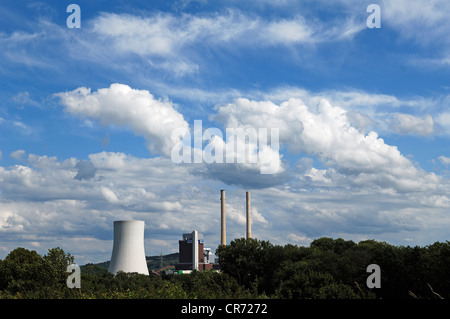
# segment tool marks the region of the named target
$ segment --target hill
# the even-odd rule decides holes
[[[170,265],[174,265],[178,263],[179,259],[179,253],[173,253],[171,254],[155,256],[146,256],[147,265],[149,270],[150,271],[154,271]],[[108,269],[110,261],[106,261],[104,262],[93,264],[88,264],[80,267],[82,271],[84,267],[88,265],[94,265],[103,268]]]

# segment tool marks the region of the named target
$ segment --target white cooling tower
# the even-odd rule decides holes
[[[120,221],[114,221],[114,240],[112,254],[108,272],[115,274],[119,271],[128,272],[135,272],[148,275],[149,274],[145,257],[144,240],[144,221],[132,220],[124,220]]]

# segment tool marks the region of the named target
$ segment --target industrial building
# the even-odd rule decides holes
[[[195,230],[191,233],[186,233],[182,235],[182,240],[179,240],[179,263],[175,265],[176,271],[186,271],[199,270],[197,271],[219,269],[215,256],[212,252],[211,248],[204,248],[203,234],[199,234],[197,230]]]
[[[195,230],[191,233],[187,233],[183,234],[182,238],[179,242],[179,262],[175,267],[177,272],[184,271],[221,269],[215,256],[210,249],[204,247],[203,235],[199,234],[197,230]],[[225,198],[225,190],[221,190],[221,245],[226,245],[226,221]],[[251,222],[250,199],[250,192],[246,192],[246,238],[251,238]]]

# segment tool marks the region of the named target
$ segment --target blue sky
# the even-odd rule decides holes
[[[399,245],[426,245],[449,239],[450,91],[450,24],[445,13],[450,11],[450,5],[445,1],[303,1],[232,1],[187,0],[171,1],[4,1],[0,5],[0,250],[0,259],[19,246],[44,252],[58,246],[75,256],[77,263],[98,262],[111,258],[113,220],[128,218],[146,221],[145,245],[147,255],[176,252],[182,234],[196,229],[204,235],[205,243],[215,250],[220,240],[220,189],[227,190],[227,240],[245,236],[245,191],[252,191],[253,236],[277,244],[308,245],[313,239],[325,236],[357,241],[370,238]],[[213,127],[225,132],[227,128],[279,128],[279,153],[269,153],[269,162],[281,164],[277,174],[260,174],[260,163],[174,163],[171,153],[174,143],[170,136],[177,127],[193,133],[195,120],[202,120],[204,130]],[[81,28],[67,28],[67,5],[77,3],[81,11]],[[366,7],[372,3],[380,6],[381,28],[368,28]],[[222,148],[226,141],[217,138],[214,145]]]

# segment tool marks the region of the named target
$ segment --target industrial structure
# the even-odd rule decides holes
[[[225,206],[225,190],[221,190],[221,245],[226,245],[226,225]]]
[[[121,220],[119,221],[114,221],[114,239],[111,259],[108,271],[116,275],[118,271],[129,272],[134,272],[148,275],[149,273],[145,256],[144,239],[144,228],[145,224],[144,221],[132,220]]]
[[[226,220],[225,199],[225,190],[221,190],[221,245],[226,245]],[[250,192],[246,191],[246,237],[247,239],[252,238],[251,227],[251,211]]]
[[[194,232],[183,234],[182,238],[179,242],[179,263],[175,266],[176,272],[188,272],[194,270],[202,271],[203,270],[220,269],[219,265],[214,254],[212,252],[210,248],[204,248],[203,234],[199,234],[197,230],[192,231]],[[226,246],[226,221],[225,198],[225,190],[221,190],[221,245]],[[252,238],[251,229],[251,215],[250,196],[250,192],[246,192],[246,238]]]
[[[132,220],[122,220],[118,221],[114,221],[114,238],[112,254],[108,271],[114,274],[120,271],[127,272],[134,272],[148,275],[149,273],[145,254],[144,243],[144,221]],[[216,257],[212,252],[211,248],[204,248],[203,235],[194,230],[190,233],[186,233],[182,235],[182,240],[179,240],[179,263],[175,265],[176,273],[187,272],[194,270],[200,271],[205,270],[220,269]],[[221,245],[226,245],[226,221],[225,198],[225,190],[221,190]],[[246,192],[246,239],[252,238],[251,227],[251,217],[250,192]]]
[[[206,270],[218,269],[218,265],[215,260],[215,256],[212,252],[211,248],[204,248],[203,234],[199,234],[197,230],[195,230],[191,233],[187,233],[183,234],[182,240],[179,241],[179,263],[175,267],[176,271],[190,271],[195,270],[199,271]]]
[[[251,220],[250,201],[250,192],[247,191],[246,194],[246,226],[247,224],[246,231],[246,237],[247,239],[252,238],[251,231]]]

